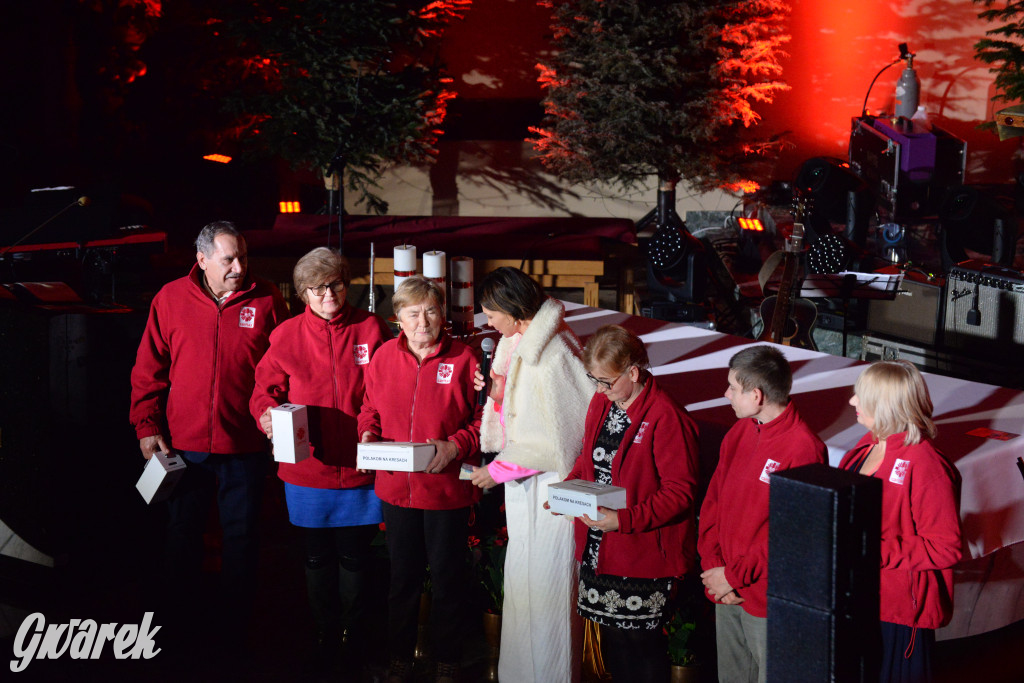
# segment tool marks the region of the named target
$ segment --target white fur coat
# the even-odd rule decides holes
[[[582,349],[579,340],[564,321],[564,305],[549,298],[540,308],[513,351],[511,341],[503,337],[498,343],[492,367],[497,375],[508,367],[503,403],[504,431],[492,399],[488,398],[481,427],[481,449],[486,452],[499,452],[497,459],[535,470],[558,472],[562,479],[569,472],[581,450],[586,412],[594,390],[580,359]]]

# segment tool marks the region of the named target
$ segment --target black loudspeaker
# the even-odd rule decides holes
[[[809,465],[774,474],[771,478],[769,526],[767,680],[776,683],[836,681],[861,683],[878,679],[879,578],[881,507],[881,481],[824,465]]]
[[[947,280],[945,303],[945,319],[943,341],[946,348],[989,358],[1007,366],[1024,366],[1024,273],[977,260],[964,261],[950,270]]]
[[[804,221],[814,227],[814,232],[818,234],[829,232],[821,223],[821,218],[830,223],[846,223],[846,238],[861,248],[865,245],[869,219],[874,206],[874,201],[863,179],[858,176],[844,160],[828,157],[816,157],[805,161],[798,173],[795,186],[802,196],[811,198],[810,217]]]
[[[944,196],[939,210],[940,248],[943,269],[947,272],[957,263],[968,260],[967,248],[996,264],[1009,266],[1013,261],[1018,230],[1018,221],[1011,208],[1013,199],[1005,196],[996,188],[962,185],[949,188]]]

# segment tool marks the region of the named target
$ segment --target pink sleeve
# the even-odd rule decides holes
[[[538,474],[540,471],[526,468],[504,461],[496,460],[487,465],[488,472],[493,480],[497,483],[501,483]]]

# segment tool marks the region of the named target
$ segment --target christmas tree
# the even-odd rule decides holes
[[[760,118],[754,106],[770,103],[777,92],[788,87],[779,80],[781,47],[788,39],[783,27],[788,7],[778,0],[690,0],[684,3],[661,0],[572,0],[551,3],[556,54],[540,67],[540,80],[546,89],[544,125],[531,129],[536,136],[532,141],[547,169],[572,182],[606,181],[629,189],[655,175],[672,185],[681,178],[696,189],[736,187],[752,179],[755,162],[778,142],[758,138],[753,131]]]

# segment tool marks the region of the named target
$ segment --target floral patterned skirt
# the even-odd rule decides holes
[[[592,556],[596,561],[596,553],[585,552],[580,568],[577,608],[579,615],[600,625],[628,630],[656,629],[661,627],[664,607],[670,594],[672,583],[672,578],[651,579],[622,577],[605,574],[596,574],[593,567],[588,561]],[[588,537],[587,550],[600,543],[593,538]]]

